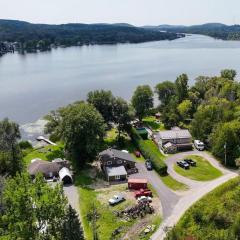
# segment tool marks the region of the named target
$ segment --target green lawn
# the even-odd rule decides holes
[[[188,186],[180,182],[179,182],[173,178],[169,175],[165,175],[167,176],[162,176],[160,177],[164,184],[171,189],[175,191],[184,191],[188,189]]]
[[[240,204],[240,178],[238,177],[225,183],[208,194],[191,207],[184,215],[177,224],[175,228],[169,233],[169,237],[166,238],[166,240],[170,240],[174,239],[179,240],[185,239],[189,239],[222,240],[230,240],[239,239],[239,234]]]
[[[142,156],[139,158],[136,157],[134,153],[137,149],[132,142],[130,137],[126,134],[120,136],[123,138],[123,141],[120,147],[119,148],[123,150],[123,149],[129,151],[129,152],[133,157],[136,161],[140,161],[143,162],[144,160],[144,158]],[[117,135],[117,130],[114,128],[110,129],[112,130],[107,131],[106,137],[104,138],[104,142],[105,144],[104,149],[110,146],[118,145],[117,141],[118,133]]]
[[[145,117],[143,120],[143,123],[149,127],[153,130],[156,131],[161,130],[159,131],[165,130],[164,124],[161,122],[160,124],[156,122],[156,118],[153,116],[147,116],[149,117]]]
[[[180,167],[175,164],[174,169],[177,173],[181,175],[189,178],[193,180],[202,181],[209,181],[217,178],[221,176],[222,176],[222,172],[212,166],[207,160],[200,156],[194,155],[190,155],[192,156],[187,156],[184,158],[188,158],[193,160],[196,161],[197,165],[196,167],[190,167],[190,169],[188,170],[186,170]]]
[[[50,145],[40,149],[28,149],[23,151],[24,153],[24,157],[23,159],[26,165],[28,165],[31,161],[33,159],[38,158],[49,161],[53,160],[57,158],[64,158],[64,147],[62,143],[58,143],[57,146],[52,146]]]

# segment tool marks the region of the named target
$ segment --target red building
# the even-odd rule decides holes
[[[128,179],[128,188],[134,190],[147,189],[147,179]]]

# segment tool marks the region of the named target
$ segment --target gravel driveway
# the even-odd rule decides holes
[[[79,201],[79,192],[77,187],[72,184],[70,185],[64,185],[63,188],[65,194],[67,198],[70,205],[76,210],[80,217]]]

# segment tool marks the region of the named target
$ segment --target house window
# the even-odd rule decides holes
[[[112,163],[112,161],[107,161],[107,165],[111,165]]]
[[[117,162],[118,164],[122,164],[122,160],[118,160]]]
[[[53,173],[51,172],[49,172],[49,177],[52,178],[53,177]]]
[[[116,176],[115,177],[116,180],[120,180],[120,175],[118,175]]]

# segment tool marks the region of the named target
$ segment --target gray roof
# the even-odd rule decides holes
[[[59,164],[42,160],[38,159],[35,159],[28,167],[28,171],[30,175],[36,175],[38,173],[46,174],[47,175],[52,172],[52,173],[59,172],[59,171],[61,168],[61,166]]]
[[[189,131],[187,130],[170,130],[168,131],[160,131],[159,134],[158,133],[160,139],[179,139],[188,138],[192,138],[192,137]]]
[[[114,176],[127,175],[126,168],[125,170],[124,166],[120,166],[118,167],[106,167],[107,174],[109,177]]]
[[[114,149],[108,148],[110,149],[105,150],[98,155],[103,156],[108,156],[110,158],[118,158],[123,160],[132,161],[130,162],[135,162],[134,158],[129,153],[123,152],[120,150]]]

